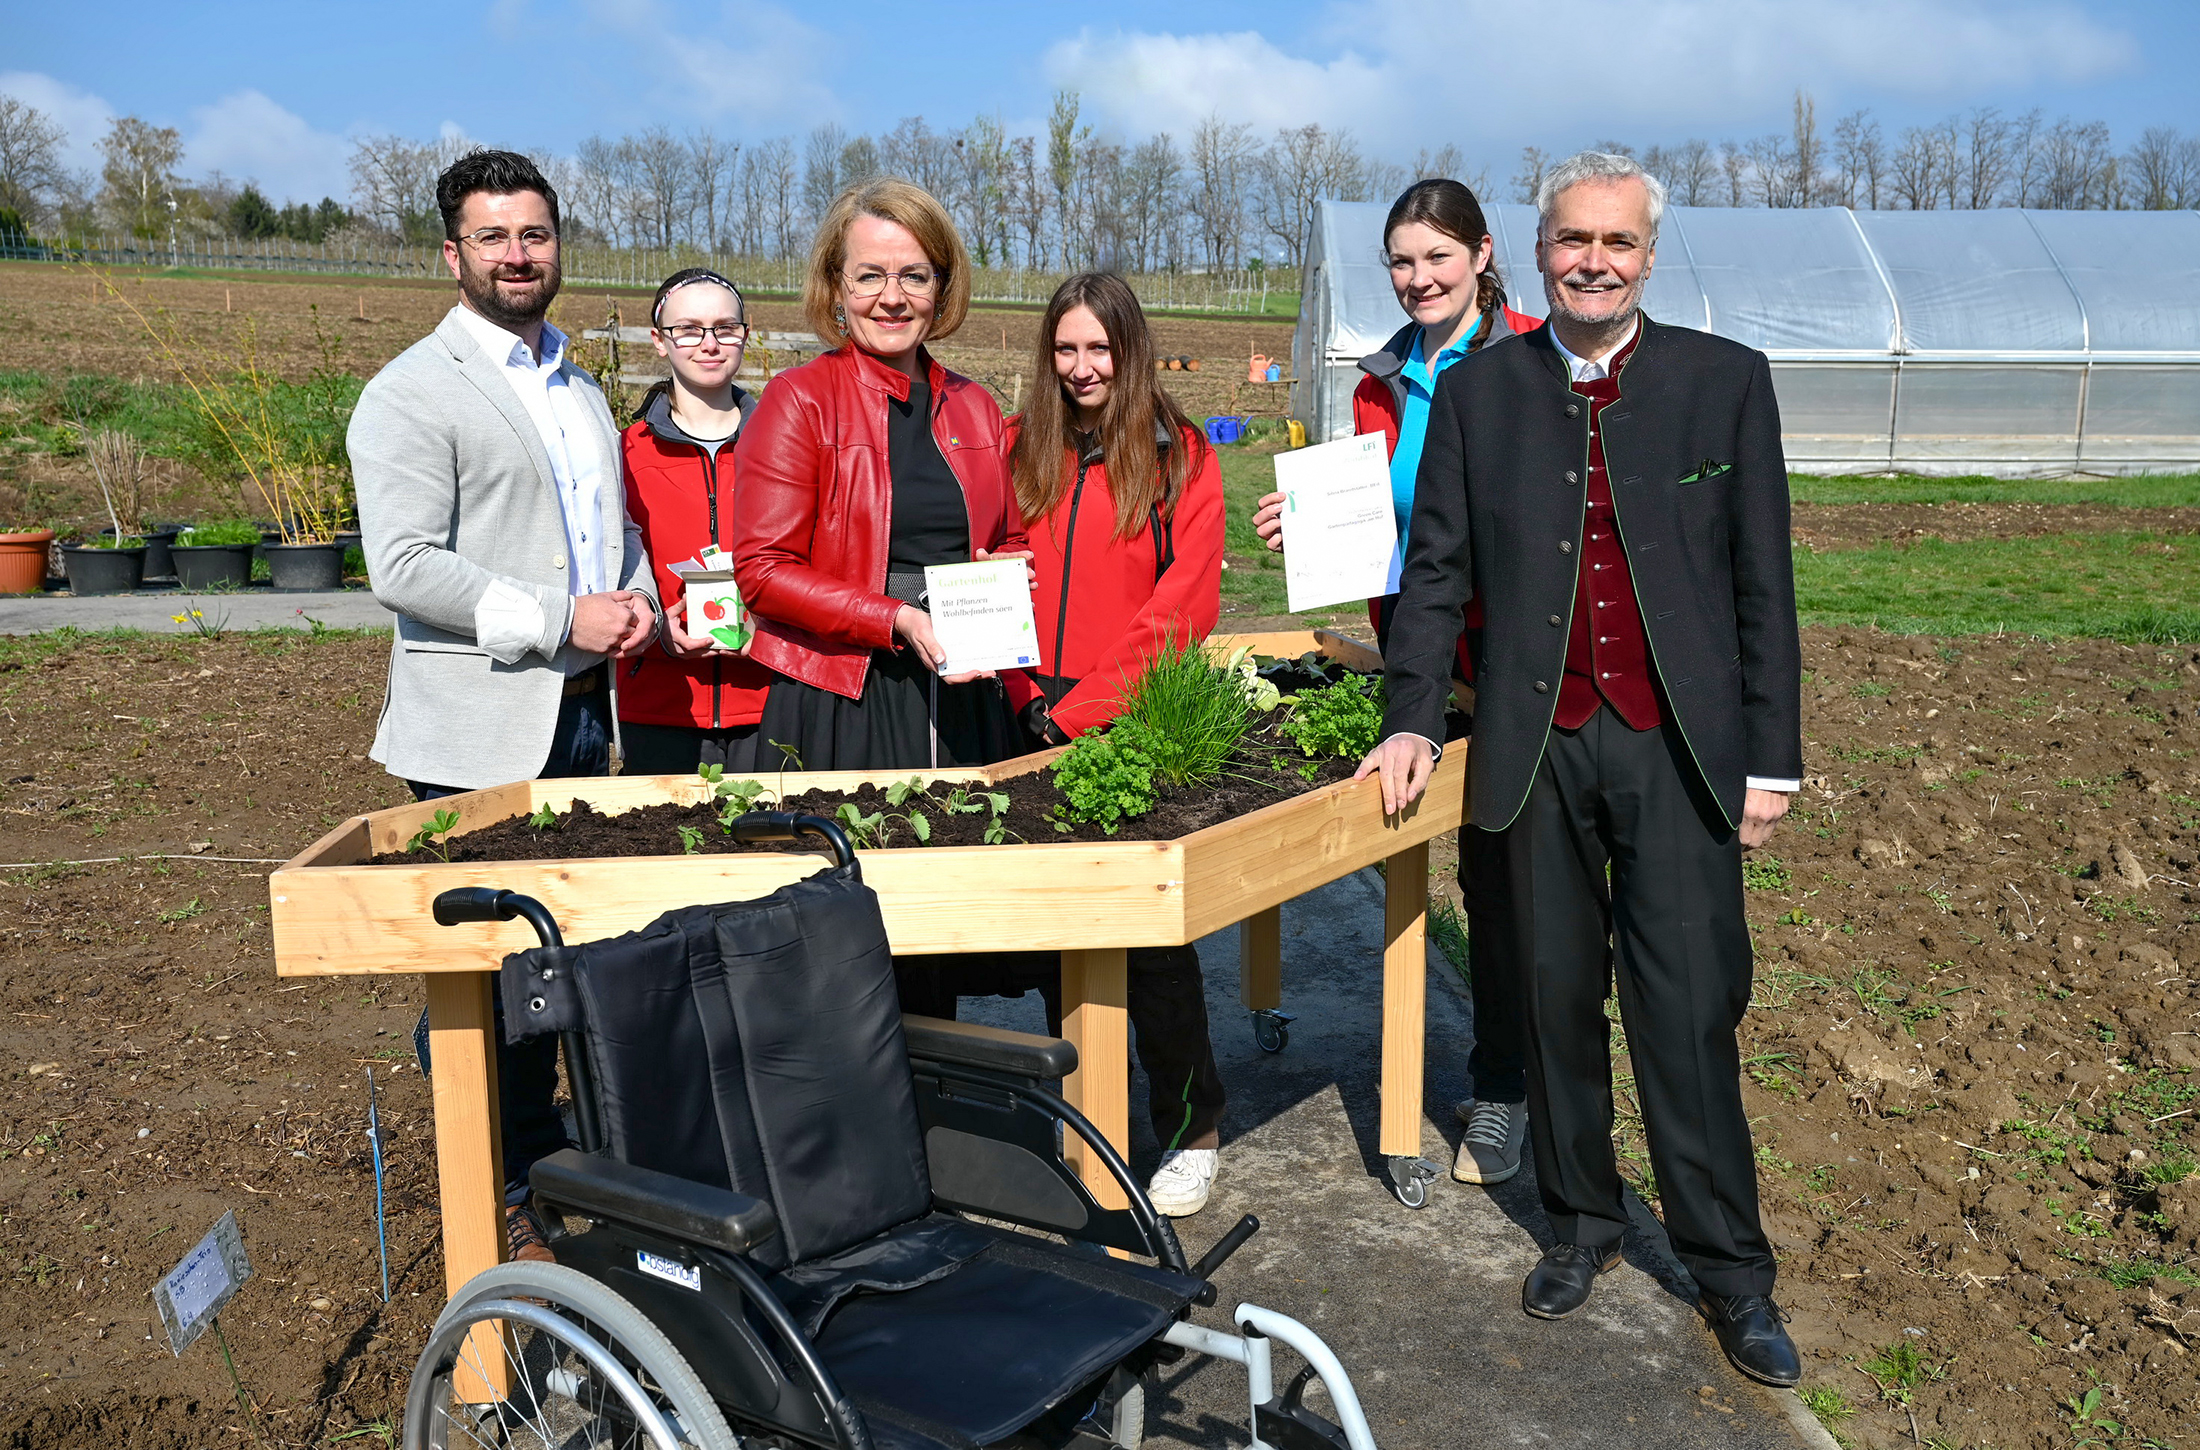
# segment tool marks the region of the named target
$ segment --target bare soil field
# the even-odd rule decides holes
[[[301,377],[318,358],[315,323],[336,340],[343,369],[366,377],[431,330],[457,299],[449,282],[289,277],[260,280],[118,272],[112,278],[142,311],[164,310],[188,338],[208,342],[240,336],[247,321],[255,328],[262,360],[286,376]],[[167,376],[140,325],[83,270],[52,263],[0,263],[0,367],[157,380]],[[1201,358],[1201,371],[1168,373],[1167,385],[1194,417],[1229,411],[1281,412],[1287,388],[1246,383],[1246,361],[1253,352],[1287,358],[1292,328],[1289,322],[1162,317],[1153,323],[1160,352]],[[996,387],[1006,402],[1018,396],[1017,373],[1030,385],[1039,314],[1032,309],[974,309],[962,330],[936,350],[945,364]],[[569,286],[555,304],[551,319],[570,333],[605,325],[614,306],[628,326],[647,326],[649,295]],[[754,325],[773,331],[807,331],[796,303],[759,299],[749,307]],[[630,347],[624,361],[645,371],[658,360],[644,347],[638,359]]]
[[[2190,649],[2009,638],[1926,639],[1811,629],[1805,637],[1808,782],[1791,820],[1751,868],[1759,985],[1744,1033],[1764,1197],[1811,1389],[1855,1443],[2047,1449],[2074,1443],[2072,1401],[2165,1444],[2200,1418],[2200,972],[2199,658]],[[429,1098],[409,1058],[418,978],[277,981],[269,955],[263,873],[346,814],[399,801],[403,789],[363,758],[379,706],[386,639],[231,638],[13,642],[0,657],[6,864],[0,878],[0,1074],[0,1446],[213,1450],[239,1442],[238,1415],[217,1355],[169,1356],[147,1290],[225,1206],[238,1209],[259,1275],[224,1321],[240,1365],[280,1444],[307,1447],[395,1421],[413,1357],[441,1297]],[[381,1078],[390,1163],[391,1303],[379,1296],[363,1074]],[[1639,1123],[1622,1116],[1621,1151],[1640,1155]]]
[[[1933,504],[1794,504],[1792,512],[1792,536],[1797,543],[1819,550],[1927,538],[1955,541],[2108,532],[2200,533],[2200,509],[2180,507],[2132,508],[2097,505],[1949,502]]]

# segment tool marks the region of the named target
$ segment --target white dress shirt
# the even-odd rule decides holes
[[[1554,327],[1551,334],[1553,343],[1567,365],[1574,383],[1603,380],[1608,376],[1608,362],[1633,340],[1640,327],[1639,313],[1633,320],[1626,334],[1594,359],[1586,359],[1576,354],[1563,343]],[[1746,788],[1781,793],[1792,793],[1800,789],[1800,780],[1749,776],[1745,780]]]
[[[535,359],[524,340],[462,305],[452,311],[500,368],[537,430],[549,460],[566,528],[572,568],[569,572],[569,592],[575,596],[605,592],[609,587],[605,577],[602,514],[605,460],[594,442],[595,428],[561,370],[567,336],[545,321],[541,331],[541,360]]]

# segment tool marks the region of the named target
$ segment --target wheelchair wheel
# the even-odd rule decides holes
[[[502,1264],[472,1279],[440,1316],[414,1373],[405,1410],[404,1450],[725,1450],[741,1446],[704,1385],[670,1341],[620,1294],[573,1269],[548,1263]],[[456,1379],[500,1368],[510,1382],[510,1393],[497,1403],[474,1404],[458,1399]],[[488,1364],[473,1330],[483,1324],[500,1329],[502,1366]]]

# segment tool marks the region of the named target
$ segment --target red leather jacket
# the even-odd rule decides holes
[[[896,646],[893,623],[902,603],[884,592],[888,570],[892,491],[888,451],[888,404],[910,394],[909,377],[851,344],[774,377],[740,433],[731,527],[736,579],[759,627],[750,658],[787,676],[850,698],[861,697],[872,649]],[[965,496],[972,548],[1000,552],[1024,549],[1025,536],[1008,471],[1001,414],[988,389],[919,354],[930,380],[933,436]]]
[[[628,512],[644,536],[662,600],[667,606],[683,597],[683,586],[669,565],[688,560],[712,541],[724,546],[735,467],[735,445],[721,446],[715,461],[704,447],[658,430],[652,420],[661,400],[625,431],[622,442]],[[692,658],[674,657],[654,647],[620,668],[619,713],[622,720],[644,724],[722,729],[751,724],[759,720],[773,674],[749,658],[716,652]],[[736,393],[745,411],[750,400]]]
[[[1050,689],[1020,670],[1002,675],[1011,703],[1020,711],[1031,700],[1068,686],[1053,702],[1048,717],[1068,737],[1106,724],[1117,714],[1119,692],[1167,643],[1204,639],[1217,623],[1224,538],[1223,491],[1218,456],[1196,430],[1161,445],[1189,449],[1190,467],[1178,502],[1128,539],[1116,537],[1116,507],[1104,462],[1095,450],[1083,458],[1062,460],[1076,480],[1048,518],[1031,522],[1029,532],[1037,581],[1034,604],[1043,676],[1052,677]],[[1011,444],[1019,426],[1013,419],[1008,426]]]

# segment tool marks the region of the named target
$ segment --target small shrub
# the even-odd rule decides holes
[[[1054,783],[1064,797],[1059,828],[1067,831],[1071,824],[1100,824],[1109,835],[1116,832],[1122,820],[1146,814],[1156,803],[1154,758],[1149,752],[1151,732],[1137,722],[1119,719],[1107,732],[1082,735],[1054,767]]]
[[[1385,685],[1379,676],[1349,675],[1334,684],[1301,692],[1281,729],[1309,758],[1322,756],[1356,758],[1365,756],[1379,740],[1386,701]]]

